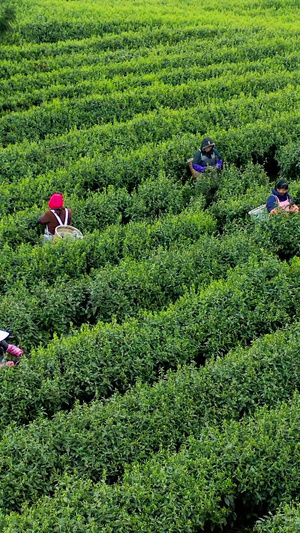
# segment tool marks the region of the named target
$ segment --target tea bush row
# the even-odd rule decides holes
[[[163,450],[154,455],[143,466],[137,463],[127,468],[121,485],[108,486],[104,479],[95,485],[88,479],[79,480],[69,475],[60,482],[53,498],[44,497],[33,507],[26,506],[21,515],[13,513],[6,518],[2,515],[3,533],[22,531],[29,529],[33,532],[56,530],[62,522],[66,531],[73,531],[79,528],[90,532],[107,531],[131,531],[148,532],[175,531],[192,532],[197,528],[208,529],[232,525],[239,520],[238,510],[242,507],[249,517],[255,517],[267,506],[270,510],[276,508],[282,500],[291,500],[300,488],[298,438],[300,427],[300,396],[296,393],[288,404],[284,403],[269,411],[268,407],[259,408],[253,417],[242,421],[225,423],[221,430],[209,425],[203,429],[200,439],[190,438],[177,454]]]
[[[120,150],[115,153],[103,155],[95,158],[83,157],[65,169],[48,171],[46,175],[33,178],[27,175],[22,179],[22,172],[28,165],[27,157],[11,161],[10,154],[4,154],[2,172],[10,180],[12,170],[19,178],[19,182],[11,185],[4,182],[1,188],[1,192],[6,201],[3,202],[3,210],[7,210],[9,205],[8,201],[12,196],[20,207],[23,203],[28,205],[31,199],[45,197],[47,191],[60,190],[67,193],[75,192],[84,196],[87,190],[102,189],[111,183],[118,187],[125,187],[130,191],[142,181],[150,177],[156,178],[162,172],[182,180],[184,175],[187,180],[187,171],[185,162],[187,155],[193,154],[200,142],[199,135],[185,133],[179,137],[180,123],[178,123],[178,132],[168,141],[146,145],[124,155]],[[292,137],[297,135],[299,128],[299,117],[294,113],[277,113],[271,122],[258,121],[238,129],[220,130],[211,132],[218,138],[218,146],[224,155],[225,159],[233,162],[246,164],[253,154],[262,157],[270,152],[275,143],[279,147],[292,124],[293,128]],[[38,153],[30,165],[38,173]],[[172,123],[171,119],[169,124],[165,124],[165,133],[167,137]],[[256,136],[260,134],[260,145],[256,148],[255,141]],[[142,135],[138,128],[135,133]],[[226,199],[224,201],[226,211]],[[143,127],[142,121],[139,126]]]
[[[14,420],[24,424],[36,417],[41,411],[51,415],[59,410],[72,407],[76,399],[84,401],[107,397],[116,391],[124,392],[139,379],[150,383],[156,380],[161,369],[173,368],[182,363],[187,363],[194,360],[200,364],[205,360],[225,355],[235,345],[245,345],[258,336],[269,332],[288,322],[295,320],[299,315],[299,261],[295,260],[290,266],[272,258],[262,262],[252,259],[249,263],[228,272],[227,279],[213,282],[200,292],[191,290],[164,311],[156,312],[142,312],[138,318],[133,318],[121,324],[113,322],[107,324],[99,323],[92,329],[86,325],[66,338],[55,339],[44,349],[32,350],[30,361],[23,358],[18,368],[2,368],[0,395],[2,407],[2,427]],[[59,301],[59,306],[68,305],[63,301]],[[57,315],[59,321],[59,309]]]
[[[155,180],[150,179],[141,184],[138,192],[134,192],[130,195],[125,189],[116,189],[111,186],[106,192],[100,193],[94,192],[86,198],[79,194],[65,198],[65,203],[73,212],[72,224],[80,229],[83,233],[92,232],[96,230],[103,230],[110,225],[130,221],[148,219],[150,223],[162,215],[179,213],[184,208],[195,203],[194,210],[202,209],[205,201],[197,191],[188,186],[181,186],[173,180],[162,174]],[[37,222],[38,215],[49,209],[47,204],[40,209],[35,205],[8,215],[4,215],[0,221],[0,242],[3,246],[7,245],[14,246],[27,242],[34,244],[38,243],[43,229]],[[7,205],[10,205],[9,198],[7,198]]]
[[[198,192],[189,185],[184,186],[171,176],[166,176],[162,170],[156,178],[149,178],[135,184],[135,188],[129,192],[123,187],[109,185],[106,189],[93,191],[85,190],[84,185],[81,181],[80,175],[77,182],[69,176],[69,181],[60,179],[59,173],[52,173],[52,180],[33,180],[26,178],[17,184],[3,184],[0,190],[3,199],[3,203],[0,209],[0,213],[3,218],[7,215],[12,213],[11,203],[13,202],[15,213],[19,211],[30,210],[34,204],[41,204],[41,213],[48,209],[48,201],[53,192],[63,191],[65,203],[72,211],[74,225],[84,228],[90,232],[94,229],[104,229],[107,225],[129,220],[141,220],[145,218],[152,220],[165,213],[170,212],[174,214],[181,212]]]
[[[37,280],[42,279],[50,282],[54,279],[60,277],[66,279],[79,276],[85,273],[90,273],[91,269],[102,267],[107,263],[118,264],[123,257],[130,257],[141,260],[150,256],[154,251],[160,247],[167,249],[173,246],[189,245],[196,242],[202,234],[212,235],[216,229],[216,222],[211,215],[201,210],[201,206],[196,203],[177,215],[167,215],[152,223],[148,221],[132,222],[124,226],[118,225],[109,226],[104,232],[96,231],[91,234],[87,234],[83,240],[57,242],[35,247],[28,243],[16,247],[17,242],[13,239],[12,247],[7,244],[4,245],[0,260],[1,264],[0,277],[5,290],[20,278],[30,285],[30,279]]]
[[[200,138],[206,130],[199,130],[198,106],[190,109],[153,111],[142,117],[138,115],[127,123],[110,125],[94,126],[89,130],[74,130],[58,138],[48,139],[41,143],[27,142],[0,150],[1,173],[3,180],[21,182],[19,187],[29,187],[32,192],[31,180],[39,190],[46,182],[61,183],[76,179],[86,188],[92,185],[99,186],[106,184],[119,182],[125,171],[130,173],[136,165],[136,159],[143,158],[144,164],[139,163],[139,173],[135,173],[135,179],[140,181],[140,172],[144,177],[146,172],[157,174],[158,160],[166,169],[171,165],[172,172],[181,175],[185,167],[184,163],[188,155],[192,155],[199,146]],[[270,121],[258,121],[243,126],[229,127],[229,132],[208,121],[205,125],[218,142],[218,146],[225,160],[235,163],[251,159],[251,153],[262,158],[274,143],[278,146],[285,144],[283,140],[288,130],[288,121],[293,127],[289,134],[291,141],[297,139],[299,119],[298,112],[294,111],[277,113]],[[258,146],[253,139],[248,139],[250,128],[257,129],[263,143]],[[179,158],[176,152],[172,145],[178,144]],[[168,145],[156,146],[168,140]],[[234,142],[238,136],[242,142]],[[148,147],[140,146],[148,142]],[[33,180],[33,176],[38,176],[38,180]],[[38,175],[47,172],[45,177]],[[256,104],[260,105],[260,101],[256,100]],[[65,173],[61,167],[66,167]]]
[[[5,95],[8,102],[10,97],[21,101],[25,92],[28,98],[34,102],[40,102],[50,98],[51,93],[57,85],[57,90],[62,90],[62,87],[91,82],[98,80],[107,81],[114,77],[131,77],[137,74],[145,76],[159,76],[163,81],[167,80],[171,83],[186,81],[192,70],[203,60],[203,52],[192,48],[191,43],[187,43],[187,48],[185,52],[180,54],[175,49],[174,54],[169,54],[164,58],[154,53],[145,57],[136,57],[134,62],[127,61],[105,65],[100,64],[80,66],[72,68],[67,67],[49,72],[37,72],[33,77],[19,74],[6,80],[0,78],[0,94]],[[240,60],[240,53],[237,61],[232,58],[231,62],[225,61],[221,64],[208,65],[197,70],[197,78],[202,81],[215,77],[219,77],[229,73],[241,75],[251,72],[255,72],[259,74],[269,71],[293,71],[299,64],[299,54],[292,52],[283,57],[278,56],[275,64],[273,59],[263,56],[251,61]],[[35,91],[35,97],[31,96]]]
[[[67,42],[51,43],[42,43],[38,45],[34,43],[30,43],[25,47],[16,46],[4,48],[3,53],[3,59],[0,63],[2,79],[18,74],[26,73],[31,74],[36,73],[42,59],[42,70],[50,70],[68,66],[75,67],[84,64],[96,64],[96,58],[105,65],[109,59],[113,63],[131,58],[133,52],[138,52],[139,56],[153,54],[155,48],[170,50],[178,48],[182,49],[182,42],[195,46],[195,42],[211,42],[211,34],[219,31],[212,28],[196,28],[195,24],[189,27],[185,25],[182,29],[166,27],[155,29],[148,28],[137,33],[133,31],[99,37],[95,36],[84,39],[74,39]],[[288,49],[292,50],[294,43],[288,43]],[[224,41],[222,34],[220,39]]]
[[[86,322],[93,324],[99,321],[108,322],[114,319],[119,322],[138,315],[142,309],[157,311],[178,299],[191,285],[197,290],[208,285],[210,281],[225,276],[230,267],[245,263],[252,252],[259,257],[267,257],[267,252],[257,246],[256,242],[251,240],[247,234],[231,235],[219,240],[206,234],[193,245],[179,247],[169,251],[161,250],[155,255],[143,261],[126,258],[116,266],[109,265],[94,272],[88,278],[83,272],[79,278],[71,279],[64,273],[55,283],[53,278],[48,283],[31,278],[27,280],[28,289],[21,281],[21,275],[15,284],[8,283],[6,295],[4,292],[0,305],[0,322],[7,330],[12,330],[22,347],[28,351],[41,343],[45,345],[52,339],[54,332],[61,335],[68,333],[71,324],[77,327]],[[11,277],[19,274],[13,270]]]
[[[1,507],[7,511],[14,510],[16,501],[19,507],[24,502],[31,504],[45,494],[52,494],[59,478],[66,473],[82,477],[87,476],[95,482],[100,481],[105,473],[107,484],[123,476],[125,466],[134,462],[145,462],[151,454],[162,448],[175,452],[185,441],[187,436],[201,437],[201,432],[207,423],[221,426],[224,421],[238,420],[243,416],[252,415],[257,407],[265,405],[272,407],[284,400],[289,400],[295,390],[300,388],[298,350],[300,335],[300,324],[297,323],[288,330],[280,330],[255,342],[251,348],[235,350],[216,362],[212,361],[198,370],[193,366],[180,368],[175,372],[171,372],[152,387],[146,384],[139,384],[123,396],[116,394],[104,403],[97,401],[89,405],[76,405],[70,413],[57,413],[52,420],[37,420],[25,428],[17,428],[13,425],[7,427],[0,443],[0,482],[2,498]]]
[[[188,48],[197,52],[203,46],[201,64],[205,66],[211,64],[211,56],[206,51],[206,43],[214,47],[214,63],[218,64],[228,62],[243,60],[249,61],[264,57],[287,56],[289,52],[298,52],[298,45],[297,36],[289,32],[289,39],[285,37],[284,32],[277,28],[276,36],[273,29],[269,31],[264,28],[264,34],[258,40],[256,28],[250,28],[248,19],[241,32],[229,27],[228,32],[224,34],[224,27],[219,29],[204,25],[200,28],[186,25],[179,31],[177,27],[171,29],[166,27],[154,30],[148,28],[143,32],[124,32],[120,35],[94,36],[84,39],[72,39],[55,43],[25,43],[21,46],[17,45],[3,46],[0,64],[1,78],[23,73],[30,75],[43,70],[52,70],[69,66],[74,67],[84,64],[95,64],[101,62],[105,65],[108,61],[115,63],[132,59],[132,51],[146,57],[158,50],[169,54],[176,50],[182,52]],[[213,34],[214,40],[212,44],[211,38]]]
[[[201,94],[203,98],[203,90],[202,83],[206,84],[209,95],[215,86],[215,94],[220,95],[220,81],[211,80],[201,83],[192,80],[190,83],[173,86],[157,81],[151,86],[146,88],[140,94],[140,88],[130,89],[105,95],[94,95],[72,100],[55,99],[51,102],[41,104],[38,109],[30,109],[26,111],[10,113],[0,118],[0,133],[3,146],[21,141],[27,138],[34,140],[43,139],[50,134],[60,134],[74,127],[90,126],[96,124],[118,121],[124,121],[132,119],[135,114],[144,113],[165,106],[175,109],[185,108],[196,104]],[[226,94],[225,98],[231,97],[234,101],[226,101],[220,114],[220,104],[213,101],[202,109],[202,122],[216,123],[219,127],[234,126],[239,126],[243,123],[253,121],[258,118],[265,119],[270,117],[270,112],[290,109],[291,105],[296,105],[299,98],[297,86],[299,74],[288,73],[283,77],[280,72],[277,76],[266,76],[259,85],[259,77],[254,76],[255,88],[250,87],[250,96],[243,97],[243,105],[240,109],[237,104],[236,87],[232,86],[232,92]],[[286,81],[286,75],[290,80],[290,86]],[[247,91],[247,86],[243,85],[243,92]],[[260,103],[254,102],[259,97]]]
[[[200,28],[191,18],[187,18],[185,13],[174,6],[174,13],[168,17],[168,23],[163,23],[161,16],[161,9],[157,10],[154,4],[150,10],[145,6],[145,12],[138,17],[132,16],[131,12],[123,13],[117,8],[109,13],[99,13],[99,9],[93,9],[92,15],[88,12],[93,7],[90,3],[88,11],[85,7],[82,13],[71,19],[66,13],[56,14],[52,21],[38,22],[30,22],[21,26],[20,31],[20,38],[33,43],[53,43],[70,39],[89,38],[100,33],[103,42],[98,46],[98,50],[114,49],[122,46],[130,48],[136,46],[136,40],[141,45],[153,46],[159,42],[168,42],[175,43],[183,40],[194,32],[199,36],[215,36],[222,32],[208,25]],[[88,21],[88,15],[93,18]]]
[[[276,88],[292,83],[298,78],[297,72],[298,68],[297,62],[293,71],[284,70],[284,78],[282,78],[283,68],[268,61],[264,69],[260,61],[258,71],[252,68],[249,73],[249,64],[242,63],[241,72],[237,71],[236,64],[223,66],[223,72],[219,67],[219,75],[217,79],[203,79],[203,72],[195,68],[198,58],[194,58],[195,64],[191,67],[183,69],[182,67],[161,69],[157,72],[142,74],[138,71],[134,74],[118,75],[108,78],[104,77],[102,72],[99,80],[95,77],[91,80],[85,79],[79,83],[75,74],[71,84],[58,84],[53,82],[48,88],[42,87],[39,91],[34,87],[29,90],[14,91],[13,95],[5,94],[0,102],[0,113],[4,114],[10,111],[16,111],[29,109],[33,106],[38,106],[55,98],[66,99],[72,99],[95,94],[109,94],[131,88],[152,86],[156,81],[160,81],[167,85],[175,86],[184,83],[189,83],[194,80],[201,84],[204,99],[208,94],[211,98],[217,93],[220,99],[229,98],[243,90],[243,94],[251,94],[255,96],[262,87],[267,90],[270,83],[270,77],[277,77]],[[227,78],[230,72],[230,79]],[[277,84],[280,78],[281,83]]]
[[[12,197],[19,208],[24,204],[28,204],[35,198],[48,197],[55,190],[70,193],[75,190],[76,194],[85,196],[87,190],[92,187],[98,187],[103,188],[107,182],[112,181],[119,187],[125,186],[129,189],[137,186],[140,181],[148,178],[150,174],[156,177],[161,172],[167,171],[176,177],[176,173],[182,180],[182,172],[186,172],[185,158],[188,153],[193,153],[197,145],[197,137],[186,134],[179,139],[177,135],[170,141],[156,146],[149,146],[132,153],[128,156],[119,155],[117,160],[115,155],[93,159],[85,158],[74,164],[73,169],[54,171],[44,176],[33,179],[27,176],[15,184],[2,183],[1,192],[4,198],[2,212],[8,210]],[[278,145],[282,142],[287,127],[286,116],[282,116],[280,121],[275,119],[272,123],[255,122],[242,129],[223,131],[218,135],[221,145],[227,152],[229,158],[236,161],[243,157],[245,162],[251,155],[255,149],[253,144],[255,136],[260,132],[261,142],[259,149],[261,156],[268,151],[275,141]],[[15,216],[35,221],[35,212],[31,209],[29,214],[10,215],[7,219],[3,219],[4,231],[13,232],[15,224],[20,225],[21,231],[26,224],[20,221],[14,222]],[[220,217],[223,210],[225,218],[228,210],[227,204],[236,196],[234,189],[220,207]],[[293,117],[295,125],[294,130],[296,136],[299,123],[298,117]],[[27,161],[23,160],[17,171],[20,175]],[[4,166],[9,169],[10,163],[7,159]],[[241,138],[244,143],[244,151],[240,147]],[[103,198],[107,208],[107,203],[104,196]],[[241,198],[237,196],[238,204]],[[257,200],[250,207],[254,207]],[[111,214],[108,219],[112,221]],[[234,142],[238,139],[238,145]],[[104,219],[108,216],[104,213]],[[80,216],[80,211],[76,217]]]

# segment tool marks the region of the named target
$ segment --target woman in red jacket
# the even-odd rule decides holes
[[[60,225],[70,225],[72,217],[71,211],[63,206],[64,202],[63,195],[58,193],[54,193],[51,197],[48,203],[50,209],[46,211],[43,215],[38,218],[38,222],[46,226],[44,236],[45,240],[52,239],[54,235],[56,227]]]

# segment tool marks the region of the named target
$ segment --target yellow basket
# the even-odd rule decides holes
[[[67,237],[70,238],[74,238],[81,239],[83,238],[83,234],[76,228],[72,226],[68,225],[60,225],[55,228],[54,240],[55,239],[63,239]]]

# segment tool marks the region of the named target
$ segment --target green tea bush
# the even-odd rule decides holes
[[[263,249],[259,249],[255,241],[251,242],[249,236],[241,233],[218,240],[207,235],[192,245],[169,251],[161,250],[147,260],[141,261],[126,258],[117,266],[108,265],[92,273],[90,278],[82,274],[74,280],[62,275],[56,283],[46,283],[44,279],[38,282],[30,277],[30,285],[28,289],[20,281],[3,295],[0,305],[0,321],[8,330],[13,329],[15,335],[26,351],[41,343],[45,346],[55,334],[66,334],[71,323],[78,326],[85,322],[92,324],[100,320],[108,322],[114,318],[119,322],[133,316],[137,316],[142,309],[158,310],[179,298],[191,285],[197,290],[211,281],[226,275],[227,270],[231,267],[247,262],[250,253],[254,253],[261,258],[268,256]]]
[[[32,508],[26,506],[20,515],[13,513],[6,518],[2,516],[3,532],[30,530],[34,532],[54,530],[63,522],[65,530],[72,531],[78,527],[93,532],[103,529],[118,531],[130,530],[142,532],[174,531],[174,522],[178,531],[192,532],[197,528],[213,528],[233,525],[237,518],[238,509],[241,504],[249,516],[254,518],[266,505],[275,510],[281,501],[290,501],[299,490],[299,472],[300,462],[298,446],[300,399],[296,393],[288,404],[283,403],[270,411],[265,407],[257,410],[254,417],[240,422],[225,423],[221,429],[211,426],[204,427],[200,439],[189,438],[187,444],[176,454],[163,450],[154,455],[143,465],[137,463],[127,468],[121,485],[108,486],[103,478],[97,485],[86,479],[80,480],[67,476],[62,479],[53,498],[43,498]]]
[[[281,259],[288,260],[295,256],[300,254],[300,249],[298,236],[300,231],[300,215],[297,213],[292,213],[286,214],[284,213],[279,215],[272,215],[265,220],[260,222],[256,222],[253,226],[253,232],[252,236],[257,240],[259,246],[263,245],[270,249],[274,253],[278,254]]]
[[[0,221],[0,244],[2,247],[8,244],[9,245],[17,246],[25,242],[33,244],[37,244],[40,240],[41,228],[37,228],[37,217],[41,214],[36,205],[29,209],[21,211],[16,213],[4,216]]]
[[[193,360],[201,364],[205,360],[223,356],[234,346],[247,344],[258,336],[269,332],[298,317],[299,301],[299,261],[295,260],[290,267],[273,258],[260,263],[254,258],[247,264],[231,270],[226,280],[215,281],[198,293],[191,290],[164,311],[154,313],[148,312],[141,313],[138,319],[131,319],[121,324],[114,322],[108,324],[98,323],[92,330],[86,325],[79,331],[65,338],[55,339],[44,349],[32,350],[30,361],[23,358],[16,372],[14,368],[1,368],[0,397],[3,406],[1,422],[3,426],[13,420],[23,423],[33,419],[43,410],[49,415],[63,408],[70,408],[76,399],[84,401],[111,396],[114,391],[124,392],[138,379],[150,383],[156,380],[159,372]],[[35,375],[39,376],[38,384],[32,387]],[[23,396],[25,390],[29,388],[32,394]]]
[[[280,167],[280,174],[282,178],[286,178],[288,181],[300,178],[300,154],[299,141],[294,142],[290,142],[286,145],[283,146],[278,150],[277,155],[279,161]]]
[[[35,141],[43,139],[50,134],[61,134],[75,127],[90,126],[94,124],[103,124],[114,121],[124,121],[132,119],[137,113],[142,113],[166,106],[176,109],[195,105],[202,94],[202,85],[192,80],[189,84],[183,84],[175,87],[157,82],[140,93],[140,88],[130,88],[125,91],[112,93],[107,95],[95,94],[81,98],[70,100],[57,98],[48,103],[42,103],[38,110],[32,109],[21,112],[12,112],[0,118],[0,133],[3,146],[22,141],[28,137]],[[274,81],[275,87],[271,87],[267,94],[265,82],[258,93],[245,97],[241,108],[237,105],[236,88],[234,88],[232,98],[225,102],[220,115],[219,105],[212,100],[202,111],[202,128],[207,129],[214,124],[219,128],[236,127],[260,119],[265,121],[269,120],[271,109],[273,113],[284,110],[289,110],[291,105],[295,106],[299,98],[299,90],[292,84],[287,86],[279,73],[283,89],[278,89],[278,80]],[[256,99],[260,100],[260,104],[253,105]]]
[[[222,425],[223,421],[238,420],[243,416],[253,414],[258,405],[276,406],[281,400],[289,400],[295,389],[300,387],[298,350],[300,335],[300,324],[298,323],[287,330],[280,330],[257,341],[248,349],[237,349],[224,357],[197,370],[194,366],[184,367],[172,372],[152,386],[140,383],[123,396],[116,394],[104,403],[99,401],[81,406],[77,404],[70,413],[57,413],[52,420],[38,420],[25,428],[16,428],[14,424],[6,428],[0,443],[0,493],[4,493],[9,481],[10,490],[0,505],[6,509],[14,509],[14,502],[34,502],[44,494],[53,494],[58,477],[67,472],[80,477],[87,476],[95,482],[100,481],[105,474],[107,483],[120,479],[124,472],[125,465],[136,461],[145,462],[151,454],[162,448],[176,451],[189,435],[199,439],[206,424]]]
[[[239,169],[233,166],[226,166],[223,171],[220,177],[218,187],[216,194],[215,202],[211,205],[210,210],[217,218],[221,229],[228,223],[236,219],[245,219],[250,210],[265,202],[269,193],[269,185],[268,178],[262,166],[258,165],[249,164],[243,169]]]
[[[285,504],[281,505],[280,509],[275,514],[268,517],[266,516],[260,519],[255,525],[254,530],[257,533],[298,533],[300,529],[300,504],[296,502],[292,502],[291,504]]]
[[[126,210],[126,215],[132,220],[138,220],[145,218],[152,220],[158,217],[166,212],[170,211],[174,214],[181,212],[182,210],[195,192],[188,186],[182,187],[182,184],[175,182],[171,176],[167,176],[164,172],[160,172],[156,178],[151,178],[138,185],[137,190],[133,192],[131,204],[129,204]]]
[[[118,264],[124,256],[140,260],[147,258],[159,247],[166,249],[175,246],[189,246],[200,238],[203,234],[210,235],[214,234],[216,229],[216,223],[213,217],[206,212],[201,211],[202,199],[200,197],[178,215],[167,215],[152,223],[147,221],[131,222],[125,226],[115,225],[109,226],[104,232],[96,231],[91,234],[85,234],[84,239],[71,241],[58,241],[40,246],[33,247],[28,243],[22,244],[14,249],[13,244],[15,235],[11,237],[12,245],[5,244],[0,259],[0,278],[4,292],[10,289],[13,283],[18,280],[22,280],[27,286],[31,287],[39,280],[51,282],[58,278],[67,280],[85,273],[89,274],[92,269],[100,268],[107,263]]]
[[[160,215],[171,213],[178,213],[185,207],[192,207],[195,211],[203,208],[204,202],[198,190],[192,190],[188,187],[182,188],[173,179],[162,176],[153,186],[153,179],[147,180],[143,183],[141,197],[136,194],[131,195],[123,188],[116,189],[111,185],[102,193],[90,193],[87,198],[80,198],[81,195],[65,196],[65,205],[72,210],[72,224],[79,228],[83,233],[92,232],[96,230],[104,230],[108,225],[121,223],[124,217],[125,222],[134,219],[140,220],[146,218],[153,221]],[[40,236],[43,232],[42,226],[37,223],[38,216],[50,208],[44,203],[44,208],[39,210],[36,206],[8,215],[4,215],[0,221],[0,243],[13,246],[26,242],[37,244],[40,240]],[[196,205],[193,208],[193,197]]]

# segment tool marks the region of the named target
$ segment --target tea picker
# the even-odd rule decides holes
[[[271,195],[268,198],[266,204],[263,204],[258,207],[251,210],[248,214],[255,220],[263,220],[267,219],[270,215],[283,213],[296,212],[300,212],[299,208],[291,197],[288,192],[289,187],[289,183],[284,179],[280,179],[276,183]]]
[[[51,197],[48,203],[50,209],[46,211],[43,215],[38,218],[38,223],[45,225],[44,240],[46,241],[54,239],[54,237],[61,238],[67,236],[80,238],[84,237],[81,232],[72,226],[70,224],[72,217],[71,210],[64,207],[64,202],[63,195],[55,192]]]
[[[8,354],[15,357],[19,359],[23,354],[24,353],[22,349],[12,344],[8,344],[6,340],[9,337],[10,333],[6,331],[2,330],[0,330],[0,367],[7,366],[12,366],[17,365],[19,361],[14,361],[10,360],[6,361],[5,358],[6,354]]]
[[[280,179],[276,184],[274,190],[273,188],[272,194],[268,197],[266,206],[269,213],[273,214],[285,211],[288,212],[299,212],[299,208],[291,197],[288,192],[289,187],[289,183],[284,179]]]
[[[217,169],[218,170],[222,169],[223,162],[219,153],[215,146],[214,141],[209,137],[205,137],[202,141],[201,146],[195,154],[193,158],[189,159],[187,162],[192,175],[195,179],[199,178],[200,174],[206,171],[208,167]]]

